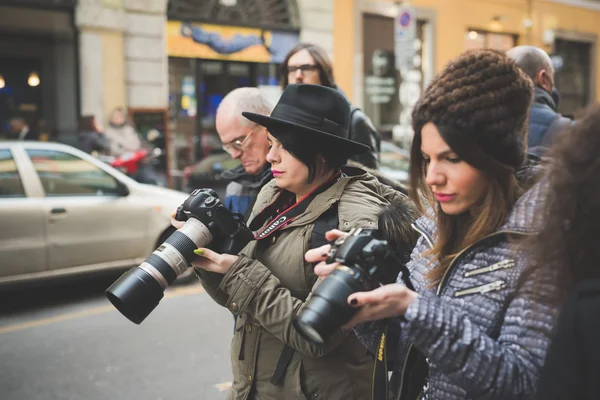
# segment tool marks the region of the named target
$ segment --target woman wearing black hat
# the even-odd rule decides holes
[[[518,176],[526,156],[528,110],[532,97],[532,84],[516,65],[503,54],[490,50],[480,50],[466,53],[451,62],[429,86],[413,111],[414,140],[411,151],[411,195],[425,215],[413,225],[421,234],[408,265],[415,291],[409,290],[401,281],[370,291],[350,295],[349,302],[361,308],[349,325],[391,317],[402,327],[401,341],[389,344],[396,347],[399,359],[390,384],[392,399],[530,399],[534,397],[538,379],[557,309],[548,302],[555,288],[551,280],[532,261],[531,251],[521,240],[537,233],[544,224],[544,193],[541,182],[526,191]],[[360,339],[373,348],[379,343],[380,333],[376,324],[370,323],[355,327]],[[306,255],[309,260],[318,261],[325,247]],[[315,271],[326,275],[330,266],[318,265]],[[427,198],[423,205],[421,193]]]
[[[377,228],[378,214],[382,207],[394,203],[403,211],[406,246],[411,246],[416,239],[409,227],[415,214],[402,194],[380,183],[371,175],[361,170],[343,167],[349,156],[368,150],[366,146],[347,139],[350,116],[350,105],[342,95],[333,89],[322,86],[301,84],[287,86],[270,117],[244,112],[245,117],[268,128],[271,147],[266,159],[271,163],[274,179],[260,191],[248,226],[255,231],[255,240],[237,256],[217,254],[207,249],[200,249],[197,253],[205,258],[195,263],[203,284],[213,298],[238,316],[235,333],[231,347],[233,382],[229,398],[270,400],[293,399],[369,399],[373,360],[354,333],[339,329],[322,348],[305,340],[293,326],[292,320],[302,307],[317,281],[312,264],[304,260],[304,253],[319,241],[315,228],[317,221],[334,220],[339,229],[346,231],[356,227]]]

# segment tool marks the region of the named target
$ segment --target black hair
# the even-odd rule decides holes
[[[316,177],[319,170],[319,166],[322,160],[326,170],[336,171],[346,164],[349,156],[333,143],[325,138],[321,135],[302,132],[285,131],[283,132],[277,132],[275,136],[285,150],[308,167],[308,179],[307,183],[311,183]]]

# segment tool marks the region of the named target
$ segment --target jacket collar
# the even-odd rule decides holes
[[[257,175],[251,175],[247,173],[242,165],[236,167],[229,170],[224,171],[221,175],[222,178],[228,180],[235,181],[247,187],[252,188],[260,188],[265,184],[272,179],[272,175],[269,163],[268,162],[262,172]]]
[[[557,108],[556,104],[551,95],[547,91],[537,85],[534,89],[534,104],[538,104],[546,106],[550,108],[556,112]]]
[[[347,167],[342,168],[343,176],[329,188],[314,198],[307,208],[305,212],[300,215],[291,223],[285,228],[308,224],[317,219],[320,215],[326,211],[335,203],[339,201],[347,185],[356,179],[367,180],[371,179],[375,180],[377,179],[359,168]],[[277,195],[282,190],[276,186],[276,181],[272,180],[262,189],[268,194],[264,197],[267,201],[257,205],[259,210],[264,209]]]

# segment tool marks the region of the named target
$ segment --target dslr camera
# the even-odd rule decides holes
[[[364,230],[359,228],[351,230],[347,236],[341,237],[333,243],[327,259],[327,264],[336,262],[340,264],[315,290],[303,309],[298,313],[293,322],[297,330],[308,340],[321,346],[330,338],[333,333],[352,318],[358,310],[347,303],[348,297],[353,293],[360,291],[371,290],[377,287],[381,283],[391,283],[395,281],[400,269],[405,268],[406,259],[402,259],[395,251],[388,246],[388,242],[379,238],[377,230]]]
[[[175,218],[180,221],[186,221],[184,225],[176,231],[149,256],[142,264],[127,271],[107,289],[106,294],[110,302],[127,318],[138,325],[149,315],[162,299],[164,291],[189,267],[191,262],[197,256],[192,252],[199,247],[208,247],[220,253],[237,254],[253,239],[253,234],[245,225],[242,215],[229,211],[218,198],[216,192],[210,189],[197,189],[192,192],[182,205],[178,207]]]

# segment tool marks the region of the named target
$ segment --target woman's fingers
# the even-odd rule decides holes
[[[324,262],[321,262],[315,266],[314,271],[315,274],[323,278],[324,278],[330,274],[339,264],[339,263],[328,264]]]
[[[326,260],[329,252],[331,248],[331,245],[323,245],[323,246],[313,249],[307,251],[305,255],[305,260],[312,263]]]
[[[337,229],[334,229],[327,232],[326,232],[325,236],[328,241],[334,241],[343,236],[347,236],[349,234],[347,233]]]
[[[207,259],[213,262],[217,263],[220,261],[221,255],[221,254],[215,252],[207,248],[201,248],[194,250],[194,253],[199,256]]]
[[[171,225],[177,229],[180,229],[185,223],[185,221],[180,221],[173,218],[171,218]]]
[[[358,292],[349,296],[348,302],[352,307],[362,307],[353,318],[345,326],[347,329],[361,322],[368,321],[378,320],[390,317],[404,315],[408,307],[417,296],[417,293],[410,290],[403,285],[397,284],[388,284],[371,291],[365,292]]]

